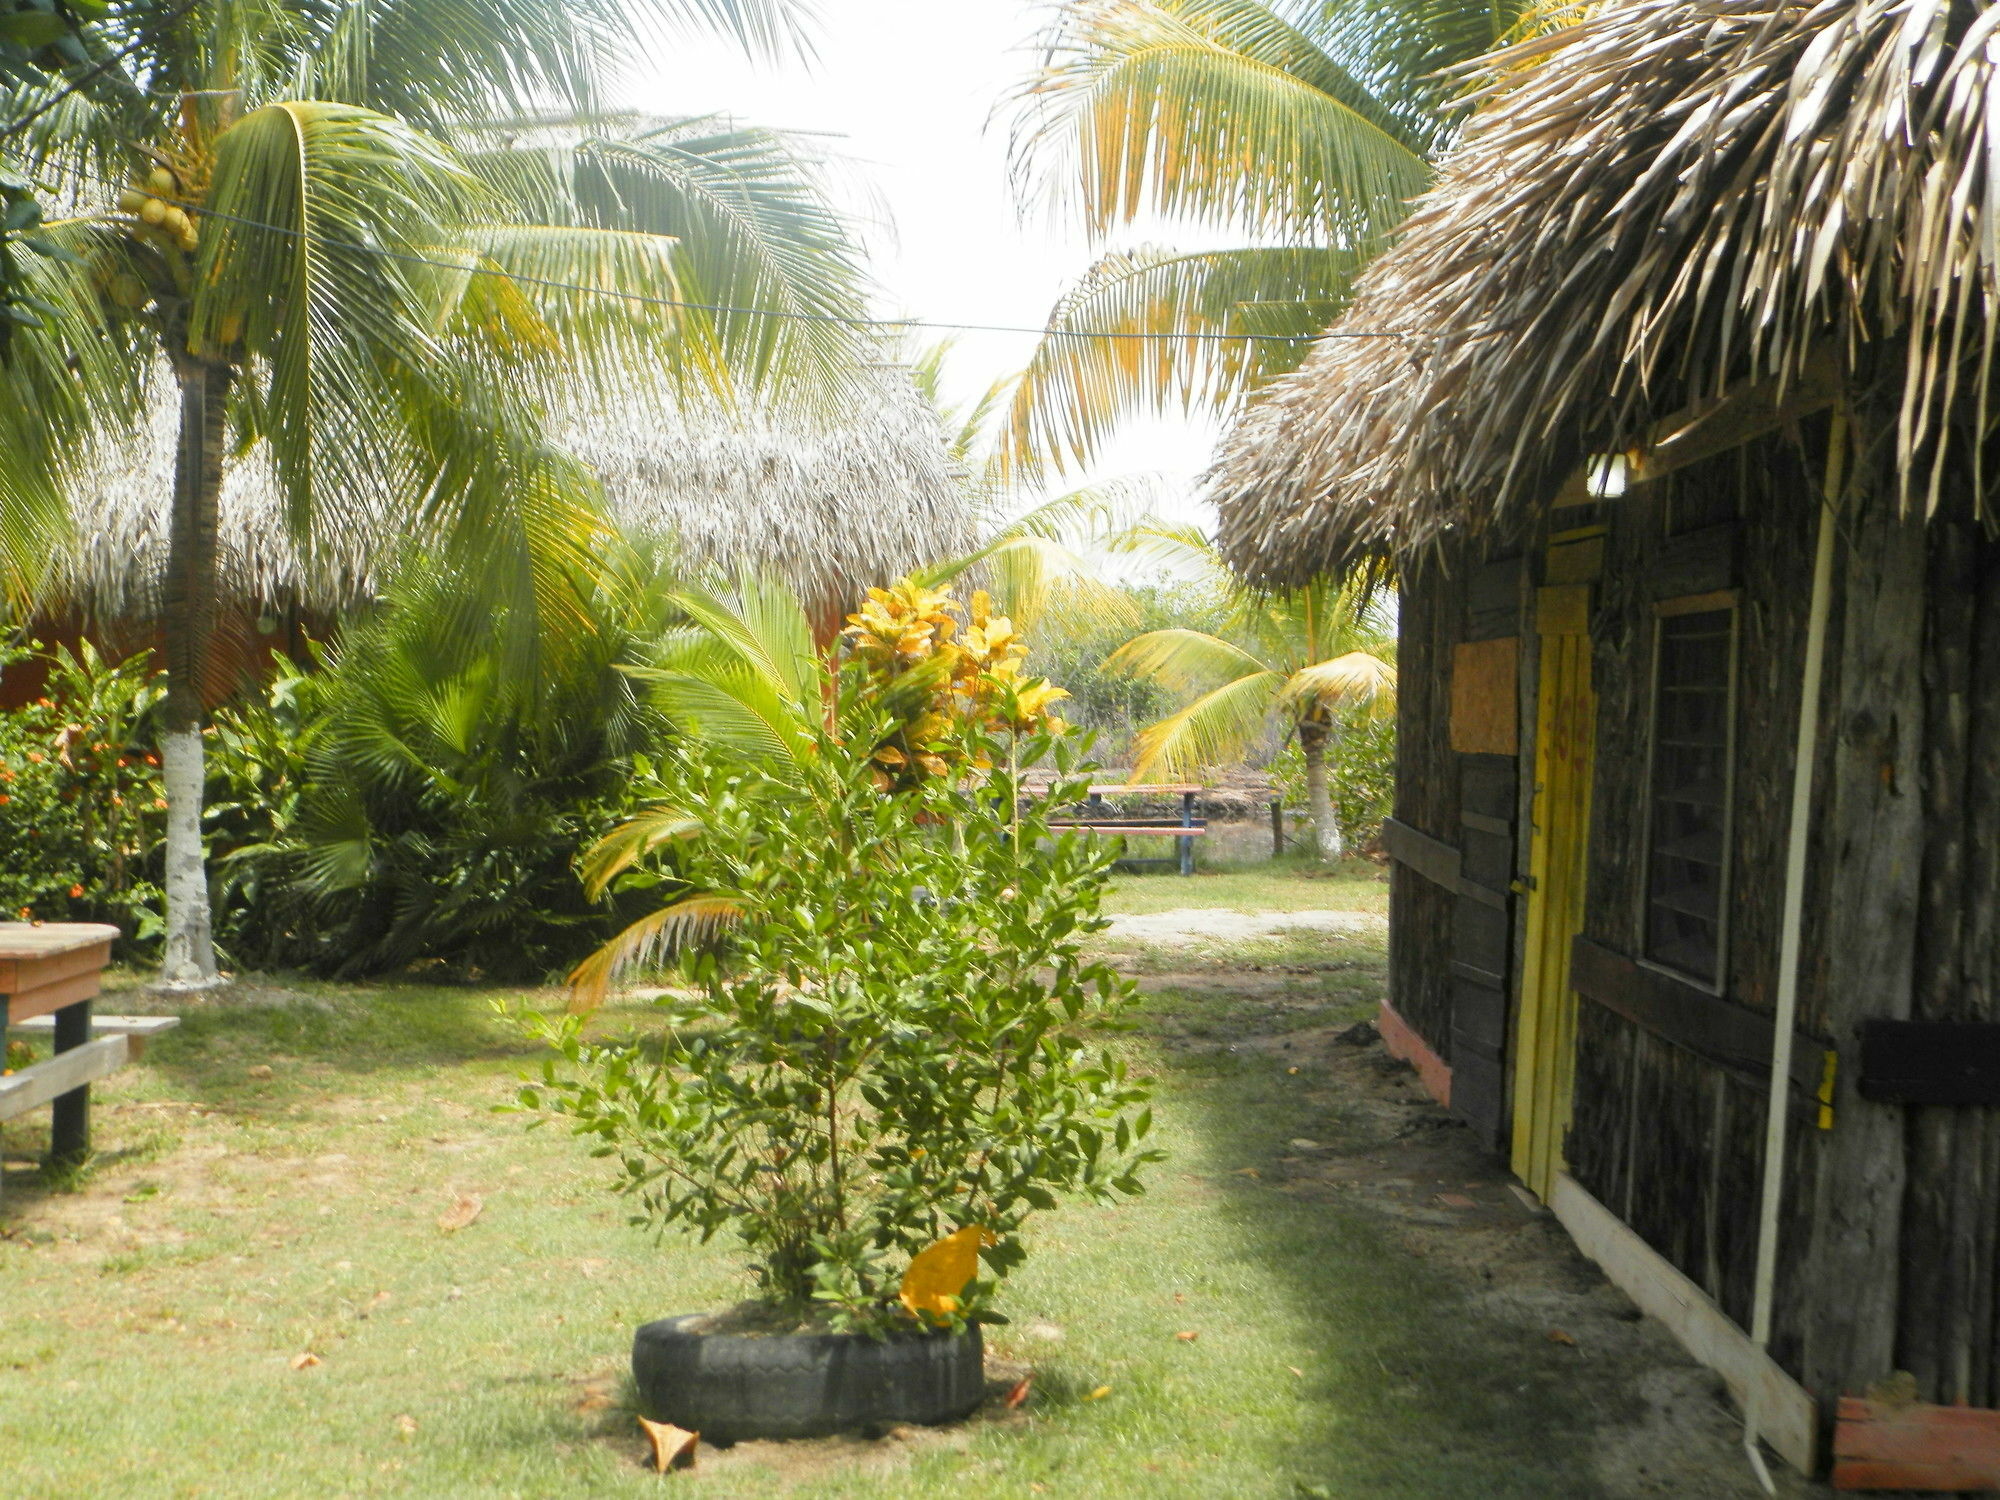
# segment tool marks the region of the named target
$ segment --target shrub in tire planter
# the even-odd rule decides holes
[[[592,1040],[579,1016],[543,1025],[554,1051],[521,1105],[565,1117],[615,1169],[640,1226],[733,1234],[745,1248],[756,1296],[729,1321],[682,1315],[644,1326],[634,1342],[634,1375],[651,1415],[723,1441],[962,1417],[981,1399],[979,1323],[994,1320],[997,1285],[1024,1257],[1023,1222],[1067,1193],[1102,1199],[1140,1192],[1149,1091],[1113,1047],[1135,993],[1129,981],[1085,955],[1109,861],[1104,848],[1049,826],[1049,809],[1081,797],[1082,748],[1046,718],[1046,685],[957,663],[922,690],[930,720],[913,716],[894,674],[857,652],[830,669],[830,714],[815,704],[800,715],[791,752],[752,759],[698,738],[655,770],[665,797],[658,811],[610,835],[595,857],[594,880],[657,881],[667,901],[578,971],[586,993],[629,969],[674,956],[686,983],[655,1000],[662,1024],[648,1034]],[[1045,762],[1055,783],[1030,793],[1021,771]],[[1012,636],[985,618],[967,635],[986,643]]]

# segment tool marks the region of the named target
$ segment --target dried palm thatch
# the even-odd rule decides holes
[[[745,564],[775,570],[820,614],[847,607],[864,586],[892,580],[938,557],[971,550],[976,520],[970,487],[952,467],[938,420],[903,369],[887,365],[873,372],[874,391],[829,423],[755,407],[734,409],[653,395],[571,412],[557,424],[556,439],[599,472],[610,522],[632,536],[668,538],[685,559],[731,571]],[[78,489],[72,550],[57,560],[42,600],[45,612],[75,607],[100,620],[148,618],[166,555],[177,410],[165,382],[150,425]],[[375,592],[404,535],[398,516],[386,506],[359,524],[320,534],[302,547],[287,529],[285,499],[269,464],[254,452],[231,465],[220,500],[224,589],[241,606],[282,602],[329,614]]]
[[[2000,297],[2000,6],[1941,0],[1614,0],[1580,25],[1484,59],[1490,78],[1481,110],[1397,246],[1374,264],[1334,332],[1394,335],[1326,340],[1298,373],[1275,385],[1233,432],[1209,477],[1226,555],[1252,581],[1281,587],[1364,556],[1421,549],[1452,527],[1480,528],[1545,490],[1586,453],[1632,447],[1652,421],[1747,379],[1798,380],[1812,351],[1830,349],[1849,374],[1881,368],[1896,409],[1893,443],[1906,503],[1936,508],[1949,453],[1967,458],[1983,497],[1978,449],[1994,430],[1994,316]]]

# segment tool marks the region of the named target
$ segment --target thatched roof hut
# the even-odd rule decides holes
[[[2000,281],[2000,71],[1998,9],[1932,0],[1699,0],[1631,0],[1605,6],[1588,23],[1489,59],[1496,80],[1434,190],[1421,200],[1398,245],[1373,264],[1329,341],[1260,400],[1228,440],[1209,480],[1229,560],[1257,583],[1289,584],[1364,551],[1422,547],[1452,525],[1485,527],[1570,471],[1583,454],[1647,446],[1652,423],[1765,377],[1777,395],[1806,377],[1816,351],[1894,386],[1896,450],[1908,498],[1930,506],[1939,499],[1941,440],[1952,428],[1985,433],[1995,408],[1988,382]]]
[[[1833,1445],[1837,1488],[2000,1490],[2000,537],[1994,494],[2000,282],[2000,5],[1931,0],[1610,0],[1580,26],[1493,59],[1486,102],[1397,245],[1372,267],[1332,338],[1247,413],[1210,474],[1227,556],[1252,582],[1278,588],[1362,558],[1394,558],[1401,586],[1397,806],[1382,835],[1393,862],[1385,1035],[1623,1287],[1720,1372],[1775,1448],[1808,1469]]]
[[[599,471],[611,522],[634,536],[670,538],[688,557],[729,571],[747,565],[777,569],[818,614],[844,607],[863,587],[898,577],[923,562],[971,548],[975,531],[974,497],[949,459],[936,415],[900,367],[885,365],[870,372],[873,390],[830,421],[755,407],[727,410],[708,402],[650,397],[574,412],[557,425],[556,439]],[[164,386],[150,427],[84,486],[75,511],[75,552],[59,561],[46,592],[50,610],[77,609],[100,620],[144,617],[165,559],[178,409]],[[324,616],[373,593],[400,534],[397,516],[386,512],[363,524],[324,529],[307,556],[288,534],[283,497],[270,465],[255,454],[230,466],[221,496],[224,589],[237,607],[276,603]]]

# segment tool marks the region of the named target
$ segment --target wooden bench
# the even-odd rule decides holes
[[[90,1147],[89,1085],[136,1058],[148,1039],[178,1024],[177,1017],[92,1017],[92,1005],[118,929],[100,924],[0,923],[0,1057],[10,1031],[53,1037],[54,1055],[0,1079],[0,1123],[43,1105],[53,1106],[50,1162],[76,1164],[88,1156]]]
[[[1080,829],[1115,836],[1171,836],[1178,840],[1177,855],[1161,859],[1140,858],[1123,861],[1133,865],[1178,863],[1179,873],[1187,877],[1193,873],[1193,840],[1207,833],[1205,820],[1194,817],[1195,797],[1206,789],[1201,784],[1105,784],[1089,786],[1084,810],[1076,817],[1051,821],[1051,827]],[[1119,795],[1179,796],[1182,808],[1178,819],[1137,818],[1114,812],[1104,806],[1104,797]]]

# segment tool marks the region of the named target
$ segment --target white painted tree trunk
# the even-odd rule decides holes
[[[218,983],[201,828],[205,789],[203,731],[210,650],[217,627],[219,554],[218,513],[227,430],[225,408],[234,373],[225,365],[180,358],[175,361],[181,390],[181,421],[162,608],[168,687],[163,709],[162,770],[168,804],[164,880],[166,936],[160,983],[176,989],[202,988]]]
[[[1324,861],[1336,861],[1344,856],[1344,840],[1332,799],[1328,774],[1327,751],[1331,736],[1325,726],[1307,724],[1300,727],[1300,746],[1306,774],[1308,807],[1314,830],[1318,855]]]
[[[159,981],[165,986],[179,989],[204,987],[217,981],[217,967],[212,944],[209,898],[200,825],[205,778],[203,736],[199,725],[167,730],[162,737],[162,772],[167,804],[164,885],[168,929]]]

